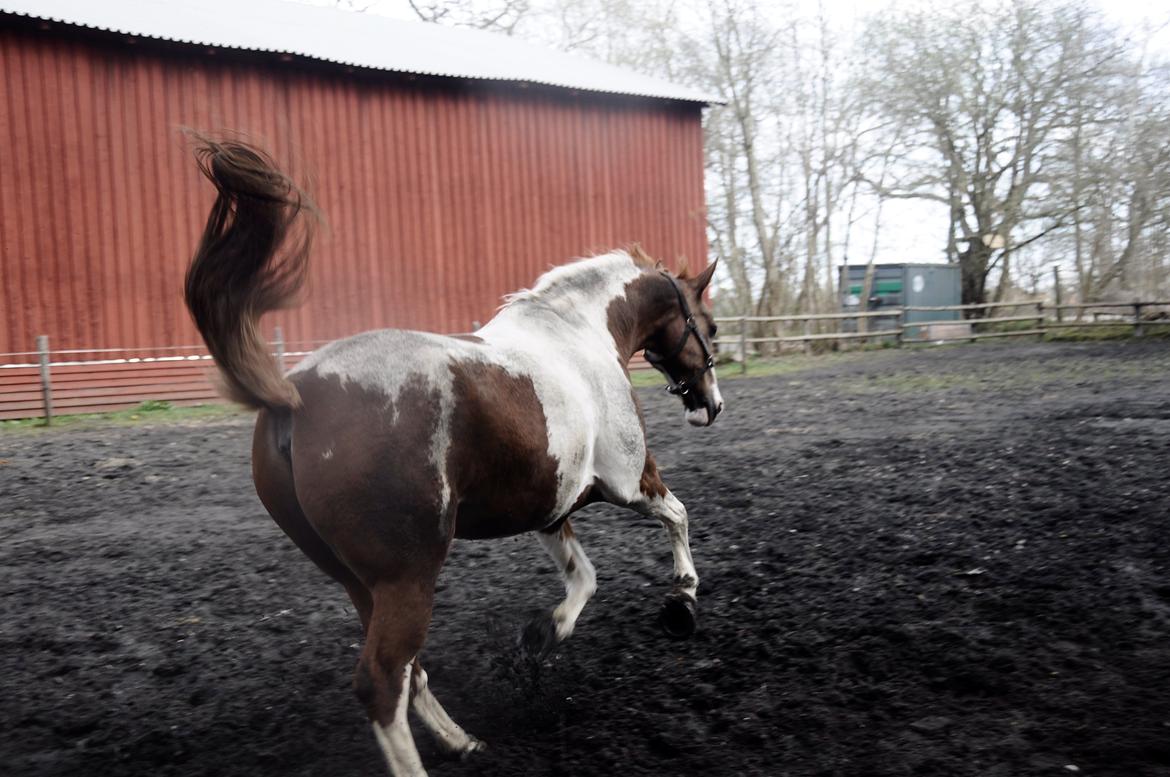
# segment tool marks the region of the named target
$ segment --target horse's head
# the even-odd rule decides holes
[[[709,283],[716,266],[714,262],[695,278],[677,277],[664,270],[659,271],[663,284],[670,284],[664,311],[647,343],[644,351],[647,361],[668,379],[668,392],[679,396],[684,405],[687,421],[694,426],[710,426],[724,406],[718,386],[714,367],[715,357],[713,342],[716,326],[708,306],[703,302],[703,293]]]

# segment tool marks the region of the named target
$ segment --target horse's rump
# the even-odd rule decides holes
[[[338,341],[310,356],[290,376],[304,403],[291,416],[291,455],[297,488],[314,523],[333,523],[340,504],[365,514],[370,500],[384,500],[385,526],[380,526],[378,545],[402,545],[414,542],[397,516],[428,516],[439,535],[479,538],[505,536],[544,527],[556,517],[560,482],[557,462],[549,453],[549,425],[532,378],[500,363],[506,360],[488,344],[419,332],[383,329]],[[321,526],[323,535],[339,531],[349,536],[354,526]],[[356,497],[363,505],[349,505]]]

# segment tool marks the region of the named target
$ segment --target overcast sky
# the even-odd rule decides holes
[[[1107,15],[1119,24],[1139,28],[1147,25],[1152,29],[1161,29],[1156,36],[1156,44],[1162,51],[1170,51],[1170,0],[1111,0],[1106,3],[1097,2]],[[890,0],[886,3],[873,0],[819,0],[798,0],[797,5],[814,11],[820,3],[830,14],[844,24],[880,9],[891,7],[928,7],[937,4],[940,0]],[[417,18],[407,0],[353,0],[352,5],[394,18],[413,20]],[[344,0],[302,0],[289,1],[331,6],[346,5]]]

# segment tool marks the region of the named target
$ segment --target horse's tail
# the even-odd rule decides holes
[[[295,304],[307,273],[307,261],[317,215],[310,198],[263,152],[240,141],[215,141],[196,135],[195,153],[200,169],[218,190],[202,238],[186,273],[185,300],[196,325],[219,368],[223,381],[221,392],[230,399],[255,408],[296,408],[301,402],[297,388],[283,376],[257,326],[262,314]]]

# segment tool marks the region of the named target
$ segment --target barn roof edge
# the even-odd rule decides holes
[[[285,0],[104,0],[100,4],[81,0],[0,0],[0,13],[48,22],[181,44],[304,57],[337,65],[444,78],[525,83],[588,92],[706,104],[722,104],[722,100],[705,92],[499,34],[344,11]]]

